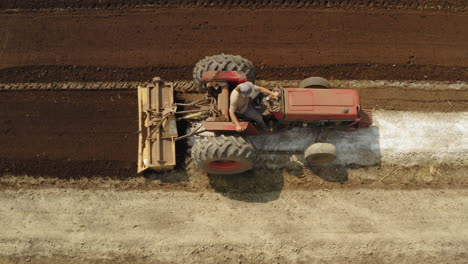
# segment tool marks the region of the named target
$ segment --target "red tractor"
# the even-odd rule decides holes
[[[247,81],[255,81],[255,69],[252,63],[239,56],[221,54],[205,58],[197,63],[194,72],[194,82],[198,89],[206,93],[206,97],[202,100],[186,104],[175,104],[172,97],[172,87],[157,80],[154,84],[139,88],[140,127],[139,172],[148,169],[158,170],[172,168],[175,164],[175,152],[174,141],[198,134],[191,149],[191,156],[196,165],[205,172],[213,174],[236,174],[252,169],[257,161],[257,152],[254,146],[248,141],[246,136],[275,132],[293,127],[315,127],[320,131],[314,143],[304,148],[304,156],[307,161],[313,164],[331,162],[337,157],[335,145],[325,142],[329,131],[333,129],[352,131],[362,128],[368,128],[372,123],[371,112],[361,109],[358,91],[349,89],[331,89],[327,80],[320,77],[311,77],[302,81],[298,88],[274,88],[279,94],[278,99],[267,96],[252,99],[263,116],[268,126],[268,131],[259,130],[250,120],[241,120],[240,124],[246,129],[238,133],[229,116],[229,97],[232,90],[238,85]],[[194,119],[201,121],[200,125],[187,135],[179,137],[176,128],[176,119]],[[177,111],[177,106],[185,106],[184,111]],[[175,115],[185,115],[178,118]]]

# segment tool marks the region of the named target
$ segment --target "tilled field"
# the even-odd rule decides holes
[[[388,1],[131,1],[110,0],[96,1],[21,1],[0,2],[0,175],[0,263],[92,262],[106,263],[125,262],[243,263],[378,262],[466,263],[468,162],[468,20],[465,1],[451,0]],[[181,141],[177,146],[179,164],[174,172],[163,173],[145,178],[136,174],[137,142],[137,117],[136,86],[157,76],[176,82],[176,100],[191,101],[203,96],[194,91],[191,81],[193,64],[202,57],[220,53],[241,55],[252,60],[257,67],[258,84],[268,87],[297,85],[301,79],[314,75],[329,78],[334,87],[359,90],[363,107],[374,110],[375,124],[371,129],[354,133],[335,132],[330,138],[341,150],[337,161],[330,166],[318,167],[302,166],[303,159],[298,151],[312,134],[295,130],[254,139],[266,165],[251,172],[230,176],[206,175],[195,169],[189,158],[190,144]],[[282,155],[270,154],[270,149],[282,149]]]
[[[170,8],[166,9],[81,10],[45,11],[38,12],[20,11],[0,15],[0,40],[1,54],[0,69],[27,67],[37,72],[37,67],[61,66],[124,67],[128,68],[190,66],[204,56],[221,53],[238,54],[250,59],[259,67],[290,68],[274,78],[258,75],[262,79],[289,79],[292,72],[300,73],[302,77],[294,76],[294,80],[313,73],[307,72],[307,67],[322,65],[314,68],[330,69],[326,77],[340,79],[339,74],[347,75],[343,72],[362,72],[376,64],[374,71],[383,71],[390,76],[375,76],[370,74],[357,79],[392,79],[392,66],[399,70],[394,75],[410,79],[434,79],[433,72],[451,72],[462,80],[466,80],[466,73],[457,68],[466,69],[466,44],[468,40],[467,17],[465,12],[386,10],[361,10],[351,11],[339,9],[262,9],[256,10],[244,9]],[[162,77],[173,79],[183,79],[176,74]],[[406,65],[416,74],[403,73]],[[333,68],[335,64],[349,66]],[[55,70],[52,75],[60,75],[60,71]],[[47,67],[43,77],[49,76]],[[75,76],[73,69],[67,73]],[[267,69],[263,74],[269,74]]]
[[[137,154],[137,103],[135,90],[124,89],[102,90],[76,90],[29,90],[1,91],[0,104],[2,122],[1,153],[2,173],[52,176],[62,178],[105,176],[122,178],[136,176],[135,169]],[[430,112],[468,112],[468,90],[462,85],[462,89],[446,89],[434,90],[399,87],[381,87],[361,88],[360,94],[364,108],[388,110]],[[201,94],[186,94],[180,93],[176,96],[181,99],[202,97]],[[186,153],[180,153],[180,158],[183,162]],[[272,85],[272,81],[264,83]]]
[[[127,8],[131,7],[162,8],[248,8],[256,9],[259,8],[272,8],[281,9],[290,8],[294,9],[299,8],[312,8],[310,9],[325,8],[358,9],[392,9],[415,10],[435,10],[466,11],[466,2],[462,0],[444,0],[440,1],[428,0],[401,0],[397,2],[390,0],[378,0],[374,1],[358,0],[307,0],[303,1],[293,0],[264,0],[260,1],[252,0],[174,0],[170,1],[164,0],[138,0],[134,1],[114,0],[82,0],[78,1],[70,0],[46,0],[42,1],[26,0],[17,0],[15,1],[5,1],[0,4],[0,9],[7,10],[27,9],[28,10],[77,8],[78,9],[103,8]]]

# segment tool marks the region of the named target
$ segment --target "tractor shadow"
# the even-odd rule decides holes
[[[305,170],[309,170],[314,175],[325,181],[339,183],[344,183],[348,181],[349,177],[349,169],[354,168],[361,168],[377,166],[381,166],[380,132],[378,126],[372,126],[367,129],[363,129],[353,132],[332,131],[329,136],[326,142],[332,143],[336,146],[337,152],[337,157],[335,161],[329,164],[317,165],[311,165],[306,162],[303,155],[303,151],[314,142],[316,132],[312,129],[291,129],[278,134],[257,136],[250,138],[257,150],[264,152],[263,157],[263,163],[271,168],[280,169],[285,169],[289,175],[300,177],[306,175]]]
[[[311,165],[303,163],[304,164],[298,164],[292,161],[291,161],[284,165],[284,170],[288,175],[297,177],[302,179],[307,174],[306,170],[309,170],[313,175],[318,177],[325,181],[332,182],[343,183],[348,180],[348,166],[338,165],[333,163],[324,165]],[[294,153],[289,155],[294,156]]]
[[[311,172],[320,178],[325,181],[332,182],[340,183],[344,183],[349,180],[348,179],[348,168],[342,165],[324,165],[320,166],[310,166],[308,167]]]
[[[146,182],[161,181],[159,182],[166,183],[172,183],[189,182],[189,178],[185,171],[179,168],[177,168],[173,171],[157,172],[158,171],[148,170],[144,172],[143,171],[143,176]]]
[[[185,171],[186,161],[186,153],[188,152],[189,148],[186,140],[176,141],[176,166],[174,170],[158,172],[152,170],[148,170],[143,173],[143,178],[144,176],[146,182],[159,181],[163,183],[175,183],[182,182],[186,183],[190,181],[189,177]],[[187,131],[188,124],[186,121],[183,120],[177,123],[178,131]]]
[[[375,126],[371,126],[370,128],[352,132],[336,132],[331,135],[330,142],[335,144],[337,149],[337,159],[333,162],[329,164],[319,165],[309,165],[308,169],[321,179],[329,182],[344,183],[348,181],[349,177],[349,169],[354,168],[361,168],[379,166],[381,165],[381,160],[380,137],[379,128]]]
[[[284,185],[284,179],[281,170],[273,170],[261,168],[256,168],[256,169],[243,173],[232,175],[220,175],[208,174],[209,184],[215,191],[230,199],[255,203],[264,203],[277,200],[279,197]]]

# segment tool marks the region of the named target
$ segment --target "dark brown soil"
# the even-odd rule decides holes
[[[0,82],[109,81],[146,81],[156,75],[169,79],[191,79],[191,69],[195,62],[206,56],[221,53],[239,54],[253,61],[258,69],[258,79],[300,79],[314,74],[331,79],[359,79],[468,80],[467,68],[468,64],[468,31],[466,14],[458,11],[465,9],[466,1],[402,1],[400,6],[387,0],[370,5],[368,1],[310,1],[308,8],[290,8],[301,3],[290,1],[265,1],[268,8],[250,9],[257,6],[253,1],[242,1],[249,9],[203,8],[211,1],[197,1],[195,8],[179,8],[115,9],[104,10],[98,8],[120,7],[121,1],[103,1],[97,9],[25,11],[4,11],[0,16]],[[135,162],[137,154],[137,111],[135,91],[130,90],[110,91],[0,91],[0,173],[21,174],[64,178],[101,177],[109,176],[120,178],[135,176]],[[437,91],[398,89],[361,90],[363,106],[369,108],[420,111],[467,111],[467,91]],[[78,6],[72,6],[72,1],[19,1],[1,1],[0,8],[43,8],[88,7],[97,1],[76,1]],[[154,7],[169,6],[160,1],[153,1]],[[232,7],[231,1],[222,1],[223,7]],[[355,10],[341,10],[349,5]],[[140,1],[144,7],[149,3]]]
[[[361,100],[363,108],[408,111],[441,112],[445,112],[468,111],[468,90],[423,90],[415,89],[393,88],[385,88],[358,89],[362,102]]]
[[[281,0],[263,0],[265,1],[251,0],[236,1],[228,0],[173,0],[169,1],[159,0],[136,0],[131,1],[125,0],[30,0],[5,0],[0,3],[0,9],[25,9],[29,10],[34,9],[59,8],[123,8],[134,7],[157,8],[175,8],[179,7],[192,8],[251,8],[255,9],[260,8],[332,8],[355,9],[392,9],[437,10],[460,11],[466,10],[466,1],[462,0],[375,0],[371,1],[361,0]]]
[[[29,159],[17,159],[1,158],[0,160],[1,174],[19,175],[42,176],[47,178],[70,179],[78,179],[83,177],[88,178],[104,178],[108,177],[114,179],[121,179],[121,180],[137,176],[136,171],[136,160],[130,161],[100,160],[74,160],[74,157],[64,160],[56,160],[48,158],[32,157]],[[131,152],[136,156],[136,151]],[[49,149],[44,151],[50,153]],[[76,152],[79,154],[80,150]]]
[[[137,103],[135,90],[88,91],[0,91],[0,174],[28,175],[64,178],[95,177],[93,176],[121,178],[136,176],[135,169],[137,154]],[[468,111],[468,91],[444,90],[435,91],[399,88],[384,89],[371,88],[360,90],[363,107],[369,108],[416,111]],[[179,165],[183,165],[185,151],[180,151]],[[191,100],[202,94],[192,94]],[[185,97],[178,94],[177,98],[181,99]]]
[[[274,79],[287,79],[309,74],[309,71],[318,71],[326,77],[377,79],[375,78],[451,80],[467,78],[468,55],[466,49],[468,42],[468,18],[464,13],[426,12],[399,10],[358,10],[350,11],[331,9],[277,9],[241,10],[198,8],[145,9],[27,12],[0,14],[0,55],[0,69],[7,69],[1,76],[13,74],[13,79],[39,80],[42,73],[46,79],[57,73],[62,78],[86,79],[88,74],[96,78],[147,79],[156,73],[169,74],[168,78],[185,79],[189,77],[192,65],[205,56],[222,53],[241,55],[253,61],[259,69],[259,78]],[[77,69],[66,65],[77,65]]]
[[[90,93],[56,92],[13,92],[9,93],[1,92],[0,128],[1,170],[5,173],[23,174],[28,172],[32,175],[43,174],[49,174],[59,177],[69,177],[78,175],[100,175],[104,174],[119,175],[130,175],[135,172],[134,163],[136,157],[137,135],[137,110],[136,93],[128,91],[111,93],[95,91]]]
[[[365,64],[344,64],[301,66],[293,67],[289,66],[279,67],[274,67],[266,65],[258,65],[257,79],[268,80],[294,80],[303,79],[314,75],[330,79],[379,80],[429,80],[452,81],[468,81],[468,67],[444,66],[418,65],[373,64],[367,63]],[[29,66],[0,69],[0,83],[55,82],[80,82],[103,81],[128,81],[145,82],[158,75],[166,80],[192,80],[193,65],[167,67],[163,66],[128,68],[119,67],[61,66]]]
[[[151,80],[154,76],[159,76],[167,80],[191,80],[192,74],[193,66],[180,66],[166,67],[162,66],[156,67],[142,67],[130,68],[116,67],[70,66],[46,65],[42,66],[31,66],[15,67],[0,69],[0,83],[30,82],[71,82],[110,81],[140,81],[145,82]]]

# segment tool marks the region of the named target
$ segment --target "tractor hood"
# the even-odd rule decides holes
[[[358,113],[360,105],[359,95],[357,90],[345,89],[326,89],[296,88],[284,88],[284,119],[289,121],[300,120],[308,121],[325,120],[354,120],[359,118]]]

